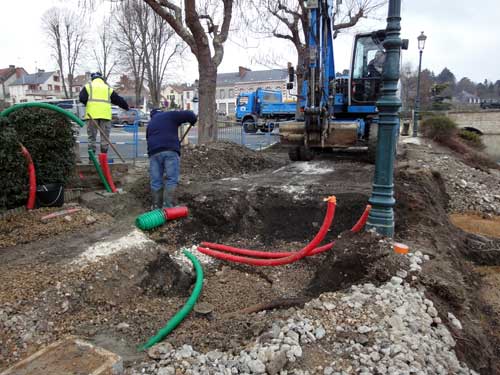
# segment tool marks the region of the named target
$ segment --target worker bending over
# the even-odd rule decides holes
[[[150,182],[152,194],[152,200],[153,208],[171,207],[175,206],[175,191],[178,184],[180,171],[180,158],[181,150],[178,132],[179,127],[185,123],[195,124],[197,120],[196,114],[192,111],[173,111],[163,112],[157,109],[153,109],[150,113],[151,117],[150,121],[147,127],[146,134],[148,149],[148,153],[150,164]],[[163,181],[164,175],[166,175],[165,185]]]
[[[110,136],[112,113],[111,105],[114,104],[127,111],[130,109],[127,102],[112,89],[104,80],[101,73],[97,72],[91,74],[91,82],[85,85],[80,92],[79,99],[86,107],[86,111],[85,118],[87,127],[88,143],[88,149],[96,153],[96,141],[98,129],[94,123],[97,123],[105,135],[108,140]],[[101,134],[100,145],[100,153],[107,153],[108,147],[108,142]],[[91,117],[94,121],[90,120]]]

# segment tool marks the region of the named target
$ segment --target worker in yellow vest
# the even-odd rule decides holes
[[[85,116],[87,128],[88,142],[88,148],[96,153],[96,141],[98,130],[93,121],[89,121],[90,117],[98,124],[109,140],[110,135],[112,114],[111,104],[114,104],[127,111],[130,109],[127,102],[112,89],[104,80],[101,73],[97,72],[91,74],[91,82],[85,85],[82,89],[79,95],[79,99],[86,107],[86,114]],[[100,144],[100,153],[107,153],[109,144],[101,135]]]

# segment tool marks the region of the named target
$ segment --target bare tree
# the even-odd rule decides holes
[[[134,77],[136,92],[136,104],[138,104],[144,83],[146,82],[154,106],[159,106],[161,98],[161,89],[165,78],[167,67],[185,48],[181,40],[177,38],[176,34],[168,24],[146,4],[142,2],[129,0],[121,2],[116,18],[117,29],[115,35],[115,39],[120,51],[126,55],[128,68],[132,71]]]
[[[113,20],[114,29],[113,40],[117,47],[117,52],[124,57],[126,71],[132,72],[135,98],[135,105],[139,106],[144,83],[145,67],[144,61],[145,51],[145,45],[140,35],[144,36],[145,32],[139,28],[143,21],[144,13],[143,15],[144,8],[136,1],[132,1],[126,0],[119,4],[114,15]]]
[[[85,45],[85,27],[75,13],[67,9],[54,7],[48,10],[42,17],[42,24],[46,34],[60,73],[64,94],[67,99],[73,97],[73,85],[75,69],[78,65],[79,59]],[[67,77],[68,85],[66,82],[66,71]]]
[[[197,5],[195,0],[142,0],[147,4],[170,25],[180,38],[188,45],[198,62],[199,82],[199,142],[203,143],[215,140],[217,135],[216,116],[216,103],[215,99],[216,89],[217,70],[224,56],[224,44],[228,37],[233,11],[234,0],[206,0]],[[184,6],[184,16],[182,10]]]
[[[161,17],[156,14],[149,6],[146,11],[152,14],[148,17],[149,23],[143,29],[147,31],[144,36],[145,40],[145,52],[144,61],[148,86],[153,104],[156,108],[160,106],[161,96],[161,92],[167,68],[174,59],[183,52],[185,48],[185,44],[177,38],[175,33],[172,28],[168,26]]]
[[[117,64],[114,45],[112,35],[108,26],[112,21],[108,19],[103,22],[100,28],[97,39],[95,45],[92,50],[94,59],[97,66],[99,70],[102,74],[105,80],[107,80],[113,72]]]
[[[66,58],[66,62],[68,71],[68,75],[69,97],[73,97],[73,92],[74,76],[75,70],[78,65],[80,57],[86,42],[85,35],[85,24],[83,24],[80,18],[73,11],[65,11],[63,14],[63,19],[65,43],[64,48]]]
[[[63,53],[63,31],[61,10],[55,7],[46,11],[42,17],[42,26],[48,38],[49,45],[52,51],[52,57],[56,60],[61,77],[63,89],[66,98],[68,97],[68,93],[65,81],[65,75]]]
[[[297,93],[301,93],[308,56],[306,47],[307,35],[309,28],[309,20],[306,3],[306,0],[253,0],[254,10],[259,16],[246,20],[248,25],[256,32],[267,34],[274,37],[290,41],[295,47],[297,54]],[[342,30],[350,28],[358,24],[362,19],[367,17],[386,4],[387,0],[344,0],[341,5],[337,1],[337,7],[334,13],[333,26],[334,39]],[[274,18],[274,22],[268,18],[270,14]],[[262,21],[256,23],[256,19]]]

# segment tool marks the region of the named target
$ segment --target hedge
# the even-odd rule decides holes
[[[27,164],[21,152],[17,133],[6,118],[0,118],[0,211],[20,206],[26,202],[28,195],[28,188],[29,184],[27,170]]]
[[[75,133],[71,122],[62,115],[48,110],[36,108],[25,108],[9,114],[8,119],[2,119],[2,136],[9,145],[0,152],[0,163],[3,167],[0,171],[0,178],[2,182],[2,197],[0,201],[0,209],[16,207],[25,203],[28,189],[27,168],[19,148],[19,141],[29,150],[35,165],[38,185],[52,183],[65,183],[70,179],[75,167],[75,158],[74,151]]]

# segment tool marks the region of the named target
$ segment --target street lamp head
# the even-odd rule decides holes
[[[427,38],[426,34],[425,36],[423,30],[420,35],[419,35],[417,39],[418,39],[418,48],[421,52],[424,49],[425,45],[425,43]]]

